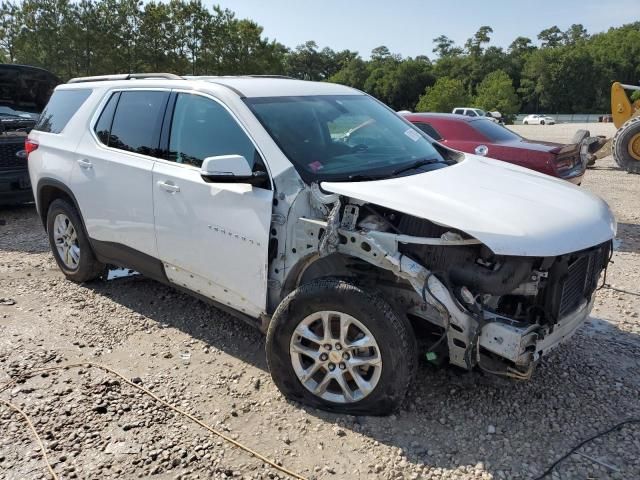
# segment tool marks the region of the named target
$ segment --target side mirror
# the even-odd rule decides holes
[[[223,155],[221,156],[214,156],[205,158],[201,167],[200,173],[202,177],[206,182],[215,183],[247,183],[253,185],[264,183],[267,176],[266,172],[260,171],[253,172],[246,158],[240,155]]]

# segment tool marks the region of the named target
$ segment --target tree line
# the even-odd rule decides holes
[[[77,76],[135,72],[169,72],[187,75],[267,74],[341,83],[366,91],[397,110],[449,111],[455,106],[475,106],[508,114],[541,112],[554,113],[597,113],[609,111],[609,88],[613,80],[636,84],[640,81],[640,21],[590,35],[582,25],[576,23],[564,31],[555,25],[540,32],[535,40],[519,36],[506,49],[491,45],[492,27],[483,26],[461,46],[443,34],[434,38],[435,47],[429,56],[403,57],[382,46],[373,49],[367,60],[356,51],[321,48],[312,40],[292,49],[264,36],[262,27],[252,20],[236,18],[232,11],[215,6],[207,9],[200,0],[171,0],[167,2],[130,0],[4,0],[0,5],[0,61],[36,65],[52,71],[65,80]]]

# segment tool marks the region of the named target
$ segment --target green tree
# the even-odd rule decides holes
[[[496,110],[507,116],[512,116],[518,113],[520,106],[520,101],[513,86],[512,80],[507,73],[501,70],[497,70],[487,75],[482,82],[478,86],[474,104],[488,111],[492,111]]]
[[[469,95],[467,93],[462,82],[457,79],[446,77],[442,77],[437,80],[433,86],[427,87],[424,93],[420,98],[415,108],[417,112],[451,112],[453,108],[468,105],[470,101]]]
[[[542,47],[556,47],[562,44],[564,37],[564,33],[555,25],[551,27],[543,30],[539,33],[537,37],[542,43]]]
[[[440,58],[448,57],[452,57],[461,55],[464,51],[460,48],[455,46],[455,42],[445,35],[441,35],[433,39],[435,46],[432,51],[434,53]]]
[[[5,52],[8,61],[11,63],[15,62],[18,47],[17,43],[20,35],[21,25],[22,21],[20,4],[8,1],[3,1],[0,5],[0,49]]]

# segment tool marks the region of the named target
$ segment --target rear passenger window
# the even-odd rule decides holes
[[[442,136],[436,131],[434,127],[429,124],[425,123],[416,123],[415,126],[417,127],[428,135],[435,140],[441,140]]]
[[[176,100],[171,127],[169,143],[169,160],[198,167],[202,165],[203,160],[207,157],[225,155],[243,155],[252,167],[257,159],[257,151],[251,141],[236,121],[222,105],[210,99],[198,95],[186,94],[179,94]]]
[[[120,95],[115,112],[108,141],[110,147],[151,156],[157,155],[162,120],[169,93],[161,91],[123,91]]]
[[[99,119],[95,126],[94,130],[100,141],[108,147],[111,128],[115,110],[120,94],[118,93],[113,93],[100,115]]]
[[[93,90],[87,89],[75,89],[71,90],[55,90],[48,103],[40,116],[37,125],[32,129],[44,132],[54,133],[56,134],[61,133],[69,121],[90,95]]]

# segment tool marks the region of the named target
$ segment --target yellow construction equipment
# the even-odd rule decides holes
[[[618,82],[613,82],[611,89],[611,105],[613,122],[617,129],[611,143],[611,152],[617,165],[629,172],[640,174],[640,99],[632,103],[627,95],[626,90],[640,91],[640,86],[628,85],[622,84]],[[599,153],[607,149],[603,148]]]

